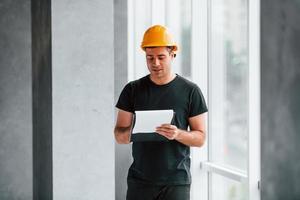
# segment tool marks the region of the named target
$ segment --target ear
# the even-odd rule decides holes
[[[174,52],[173,48],[171,48],[173,49],[169,48],[169,54],[173,57],[171,58],[175,58],[176,57],[176,53]]]
[[[173,60],[176,56],[176,53],[172,51],[171,54]]]

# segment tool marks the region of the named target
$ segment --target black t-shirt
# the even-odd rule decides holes
[[[200,88],[195,84],[188,80],[178,75],[170,82],[164,85],[158,85],[151,81],[150,76],[148,75],[136,81],[129,82],[122,91],[116,106],[118,108],[133,113],[140,110],[160,110],[173,109],[175,113],[173,123],[178,129],[187,130],[189,124],[188,122],[188,118],[207,112],[206,104]],[[183,184],[191,184],[190,163],[190,147],[183,144],[175,140],[170,140],[166,142],[148,142],[133,142],[132,149],[132,155],[134,160],[128,172],[128,181],[134,181],[158,185],[164,185],[168,184],[172,185]]]

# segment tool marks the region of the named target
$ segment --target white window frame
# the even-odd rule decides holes
[[[260,0],[248,0],[248,23],[249,67],[248,75],[249,83],[249,110],[251,111],[248,116],[249,122],[249,128],[248,141],[248,164],[247,171],[243,171],[223,166],[219,164],[211,162],[209,159],[209,151],[208,146],[212,144],[208,134],[207,145],[204,146],[196,155],[201,155],[200,162],[201,171],[208,172],[205,176],[202,172],[202,177],[198,176],[201,179],[207,181],[207,184],[193,176],[196,187],[193,187],[194,191],[192,195],[194,200],[201,199],[210,200],[212,191],[211,190],[211,182],[209,182],[209,177],[213,174],[217,174],[227,178],[233,180],[243,183],[247,182],[248,188],[249,200],[260,200],[260,61],[260,9]],[[193,0],[192,27],[192,44],[196,47],[192,47],[192,55],[196,54],[198,55],[192,56],[193,64],[192,69],[197,69],[196,75],[201,73],[202,77],[195,77],[192,79],[202,86],[201,88],[207,100],[210,106],[208,86],[208,80],[207,80],[209,69],[208,70],[209,63],[208,52],[209,30],[210,21],[209,17],[210,13],[209,12],[210,0],[202,1]],[[210,132],[210,127],[209,125],[210,119],[208,115],[208,133]],[[193,37],[195,34],[199,37]],[[196,74],[194,70],[192,74]],[[204,73],[207,77],[203,77]],[[199,38],[200,35],[204,38]]]
[[[192,0],[192,21],[191,50],[192,65],[191,70],[192,80],[201,88],[203,95],[206,100],[208,99],[208,50],[208,42],[207,44],[208,32],[207,26],[208,24],[208,12],[207,14],[208,0]],[[192,179],[191,196],[191,200],[208,200],[208,192],[209,188],[208,181],[208,172],[205,170],[200,170],[200,164],[208,160],[208,144],[207,142],[200,148],[191,148],[191,155],[192,159],[191,166]]]
[[[249,36],[249,86],[249,110],[252,112],[249,112],[249,130],[248,143],[248,184],[249,200],[260,200],[260,182],[261,178],[260,169],[260,157],[261,153],[260,148],[260,124],[261,120],[260,115],[261,111],[260,104],[260,43],[260,0],[249,0],[249,17],[248,15],[249,22],[249,26],[248,30]]]
[[[206,144],[201,148],[191,148],[192,164],[191,169],[193,180],[191,194],[192,200],[210,200],[211,194],[211,184],[208,178],[213,174],[217,174],[230,179],[244,183],[246,182],[248,186],[249,200],[260,200],[260,109],[260,20],[260,0],[248,0],[248,38],[249,66],[249,110],[251,111],[248,116],[249,125],[248,146],[248,164],[247,171],[243,171],[222,166],[216,163],[210,162],[209,157],[209,151],[208,146],[212,143],[209,139],[209,127],[210,117],[208,111],[208,136]],[[208,85],[209,61],[208,55],[209,27],[209,12],[210,0],[192,0],[192,32],[191,38],[192,76],[192,80],[199,85],[206,100],[210,106]],[[128,80],[132,80],[136,78],[134,63],[135,50],[134,43],[135,39],[133,19],[135,19],[133,5],[134,0],[128,0]],[[159,0],[152,0],[152,15],[152,23],[157,23],[164,22],[165,14],[161,11],[165,10],[165,4],[160,4]]]

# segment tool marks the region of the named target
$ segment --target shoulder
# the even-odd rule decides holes
[[[186,89],[190,90],[191,91],[200,89],[198,85],[195,83],[191,81],[186,78],[183,77],[179,75],[177,75],[178,77],[178,81],[180,85]]]
[[[132,88],[134,87],[138,87],[145,84],[146,83],[148,79],[148,76],[149,75],[145,76],[139,79],[128,82],[125,87],[128,86],[126,87],[130,87]]]

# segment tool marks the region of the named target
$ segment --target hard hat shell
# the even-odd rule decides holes
[[[176,52],[178,50],[178,46],[177,45],[173,40],[173,39],[172,35],[168,32],[167,28],[161,25],[154,25],[147,29],[144,34],[143,40],[141,44],[141,48],[145,51],[145,48],[148,47],[154,47],[169,46],[175,48],[172,50]]]

